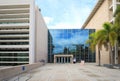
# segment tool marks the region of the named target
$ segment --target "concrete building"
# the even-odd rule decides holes
[[[102,24],[105,22],[109,22],[113,23],[114,22],[114,18],[113,15],[116,9],[116,6],[120,4],[120,0],[99,0],[97,4],[96,5],[87,19],[83,25],[82,28],[89,29],[96,29],[96,31],[102,29]],[[109,58],[109,52],[104,49],[104,46],[103,49],[101,51],[101,63],[104,64],[109,64],[110,63]],[[114,54],[115,59],[114,57],[115,64],[119,64],[118,63],[120,64],[120,53],[119,55],[116,48],[115,50],[115,56]],[[96,61],[98,64],[98,55],[97,50],[98,50],[96,47]]]
[[[39,61],[43,60],[47,61],[47,39],[48,31],[44,21],[40,12],[40,9],[36,6],[35,5],[35,1],[33,0],[0,0],[0,65],[16,65],[27,64],[31,64],[37,62],[41,62]]]

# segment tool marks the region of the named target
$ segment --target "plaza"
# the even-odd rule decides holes
[[[27,81],[120,81],[120,70],[118,69],[111,69],[104,67],[100,66],[102,67],[97,66],[97,64],[93,63],[86,63],[86,64],[81,66],[80,63],[76,63],[78,64],[47,64],[44,66],[43,66],[31,71],[32,72],[28,72],[28,74],[23,74],[23,76],[21,75],[22,77],[19,78],[19,81],[25,81],[27,78]],[[12,79],[8,81],[14,81],[15,78]]]
[[[120,81],[120,67],[114,67],[114,64],[113,67],[117,69],[113,69],[105,67],[103,66],[107,65],[111,65],[110,60],[110,52],[104,49],[100,50],[101,55],[100,53],[101,61],[99,58],[98,49],[95,49],[94,53],[90,48],[90,43],[86,44],[87,39],[91,39],[90,34],[102,29],[102,24],[107,21],[107,22],[114,23],[114,19],[113,15],[116,9],[117,5],[120,5],[120,0],[99,0],[91,13],[88,17],[84,24],[83,23],[82,29],[73,29],[75,28],[70,29],[66,29],[67,27],[63,29],[49,29],[46,24],[41,13],[41,9],[35,5],[35,0],[16,0],[8,1],[10,0],[5,0],[0,2],[0,57],[0,81]],[[115,66],[120,64],[120,47],[114,47],[112,51],[114,54],[113,58]],[[74,65],[73,63],[73,59],[76,59],[76,63]],[[101,66],[97,66],[99,62],[101,62]],[[8,66],[9,67],[4,67],[4,66]]]

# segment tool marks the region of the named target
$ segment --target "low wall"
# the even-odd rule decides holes
[[[0,81],[3,81],[13,77],[20,74],[31,70],[39,67],[43,65],[43,63],[37,63],[33,64],[29,64],[17,66],[9,67],[11,68],[0,69]]]

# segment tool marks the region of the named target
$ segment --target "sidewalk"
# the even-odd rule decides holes
[[[110,68],[96,66],[95,64],[86,64],[82,66],[81,67],[79,63],[77,64],[48,64],[44,66],[32,71],[31,74],[33,75],[31,75],[32,77],[27,81],[120,81],[120,70],[118,69],[108,69]]]

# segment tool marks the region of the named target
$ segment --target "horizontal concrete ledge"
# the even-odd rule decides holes
[[[36,63],[32,64],[29,64],[17,66],[10,67],[8,68],[0,69],[0,81],[6,81],[13,77],[23,73],[31,70],[39,67],[43,65],[43,63]]]

